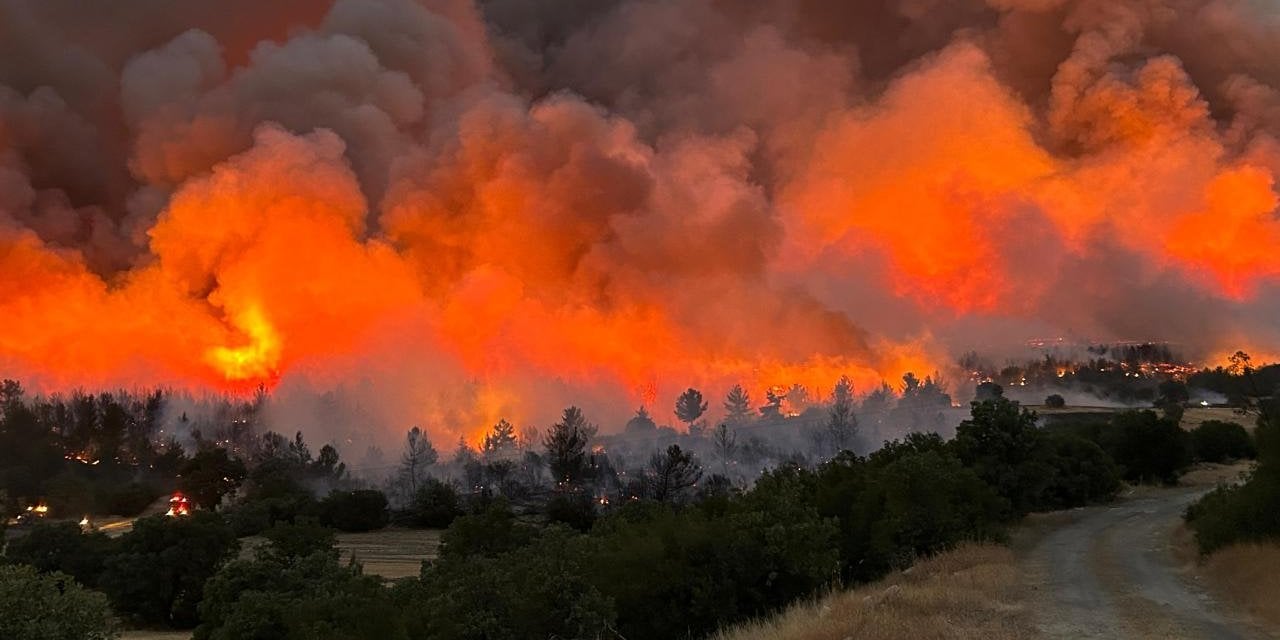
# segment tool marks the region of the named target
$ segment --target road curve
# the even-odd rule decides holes
[[[1026,551],[1031,583],[1035,591],[1034,610],[1041,635],[1046,638],[1137,639],[1144,638],[1214,640],[1249,640],[1274,637],[1225,612],[1191,577],[1175,556],[1172,540],[1186,506],[1208,490],[1202,487],[1144,490],[1139,496],[1123,499],[1111,505],[1071,511],[1067,523],[1050,531]]]

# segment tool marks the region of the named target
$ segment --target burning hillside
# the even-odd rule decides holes
[[[628,407],[699,385],[718,392],[741,382],[759,398],[776,385],[826,390],[844,374],[863,392],[907,372],[932,373],[970,344],[1016,343],[1043,332],[1107,340],[1135,334],[1187,344],[1199,357],[1244,347],[1276,351],[1280,232],[1274,179],[1280,171],[1280,10],[1251,0],[1009,0],[822,2],[387,0],[186,3],[179,9],[139,0],[88,10],[80,2],[0,3],[0,370],[39,389],[157,384],[193,390],[248,392],[262,385],[316,396],[333,388],[381,400],[369,424],[425,424],[464,431],[507,418],[546,419],[571,399]]]

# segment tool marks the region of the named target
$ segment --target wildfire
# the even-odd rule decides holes
[[[258,306],[251,306],[237,316],[235,324],[248,337],[249,343],[238,347],[230,347],[220,346],[211,348],[207,354],[207,361],[219,370],[228,381],[259,381],[273,378],[276,374],[281,352],[281,339]]]

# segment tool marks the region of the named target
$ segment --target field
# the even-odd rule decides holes
[[[375,575],[388,580],[419,576],[423,560],[436,558],[442,531],[390,528],[384,530],[362,533],[341,533],[337,535],[337,548],[344,563],[354,558],[362,565],[366,574]],[[242,539],[241,557],[249,557],[259,547],[267,543],[264,538],[256,536]]]
[[[848,637],[869,640],[987,639],[995,640],[1026,638],[1035,633],[1023,599],[1024,595],[1014,554],[1009,548],[989,545],[969,545],[919,563],[905,572],[893,575],[879,582],[795,606],[777,617],[746,624],[720,633],[715,640],[843,640]]]
[[[1215,591],[1250,615],[1275,627],[1280,627],[1280,566],[1280,544],[1241,544],[1225,548],[1211,555],[1200,564],[1198,572]]]
[[[387,529],[373,532],[339,534],[337,546],[344,561],[353,557],[364,566],[365,573],[375,575],[391,580],[419,575],[422,561],[435,558],[439,547],[441,531],[434,530]]]

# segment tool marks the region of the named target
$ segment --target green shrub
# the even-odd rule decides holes
[[[222,567],[207,583],[199,610],[201,622],[194,635],[197,640],[232,640],[253,639],[298,640],[407,639],[402,614],[394,604],[391,592],[377,578],[361,575],[359,568],[340,565],[335,554],[322,551],[303,557],[260,554],[257,558],[235,560]]]
[[[1120,413],[1115,416],[1111,426],[1103,435],[1104,446],[1121,467],[1125,481],[1137,483],[1155,483],[1174,484],[1192,461],[1188,434],[1175,422],[1157,416],[1154,412],[1147,410]]]
[[[136,520],[133,530],[117,540],[118,551],[107,559],[99,585],[110,599],[117,612],[148,624],[162,624],[180,627],[195,626],[196,609],[202,598],[205,583],[223,563],[234,555],[239,545],[230,527],[216,513],[197,511],[188,517],[175,518],[156,516]]]
[[[0,638],[19,640],[108,640],[119,636],[106,599],[102,594],[84,589],[69,576],[61,573],[42,574],[28,566],[0,566]]]
[[[322,524],[346,532],[363,532],[381,529],[388,525],[389,515],[387,509],[388,504],[385,494],[376,490],[357,490],[353,491],[333,491],[318,504],[319,519]]]
[[[1258,454],[1252,438],[1242,425],[1221,421],[1207,421],[1189,433],[1192,449],[1196,459],[1205,462],[1221,462],[1238,459],[1252,459]]]
[[[1280,538],[1280,476],[1273,471],[1259,469],[1242,485],[1219,487],[1188,508],[1186,518],[1189,526],[1195,532],[1198,545],[1202,553],[1210,553],[1220,548],[1242,541],[1256,541]]]
[[[447,528],[463,511],[460,498],[455,488],[449,484],[434,478],[427,478],[414,495],[406,515],[406,522],[409,526],[432,528]]]
[[[5,550],[4,560],[8,563],[29,565],[41,572],[60,572],[68,574],[80,583],[92,587],[96,586],[107,557],[114,548],[111,540],[103,532],[84,533],[77,524],[68,522],[42,522],[35,525],[25,535],[10,542]]]

